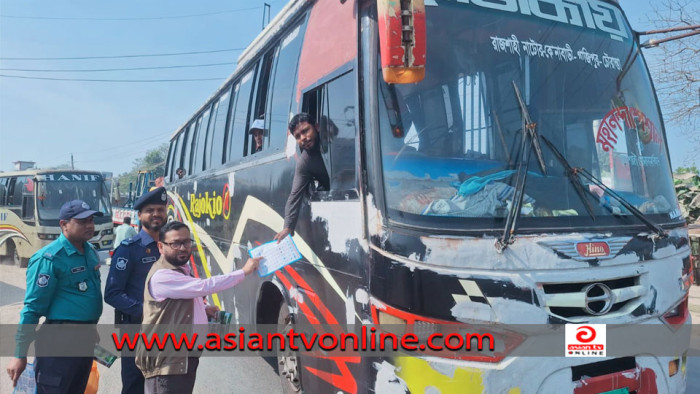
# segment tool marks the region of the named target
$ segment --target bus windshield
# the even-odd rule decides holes
[[[425,79],[419,83],[391,85],[380,79],[378,88],[381,149],[385,195],[389,219],[418,226],[484,229],[501,229],[513,198],[517,166],[526,149],[532,149],[529,141],[521,146],[526,114],[531,118],[531,128],[550,141],[572,167],[582,167],[658,224],[681,221],[674,190],[661,117],[646,66],[623,15],[616,5],[604,1],[590,0],[579,5],[546,2],[530,2],[530,10],[518,9],[517,2],[426,1],[427,54]],[[519,226],[534,228],[637,225],[641,222],[599,187],[582,178],[584,194],[577,192],[550,146],[540,142],[546,173],[542,171],[534,151],[530,157]],[[525,109],[517,101],[516,90],[522,95]]]
[[[43,220],[55,220],[59,219],[59,212],[62,205],[67,202],[72,200],[79,199],[84,201],[94,210],[101,212],[106,216],[111,216],[111,205],[109,201],[109,194],[106,189],[103,179],[94,175],[76,174],[52,174],[52,181],[47,174],[46,179],[37,182],[37,204],[39,216]],[[76,180],[81,178],[90,180]]]

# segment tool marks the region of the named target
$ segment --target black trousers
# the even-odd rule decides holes
[[[35,376],[38,394],[65,394],[84,393],[85,391],[91,370],[93,358],[89,357],[37,357],[35,361]]]
[[[84,393],[89,378],[94,357],[47,357],[37,356],[35,362],[35,376],[38,394],[63,394]],[[47,320],[39,329],[35,346],[39,355],[45,352],[49,354],[92,354],[97,340],[97,333],[95,327],[88,324],[95,324],[95,321]],[[75,336],[82,338],[76,349],[76,344],[67,342],[64,338],[55,339],[56,331],[50,331],[49,326],[58,324],[69,324],[77,326],[67,328],[76,332]]]
[[[145,379],[145,393],[150,394],[192,394],[196,378],[196,372],[199,361],[199,357],[188,357],[188,366],[187,373],[183,375],[163,375]]]
[[[142,373],[135,364],[135,357],[122,357],[121,364],[122,394],[144,394],[144,384],[145,380]]]

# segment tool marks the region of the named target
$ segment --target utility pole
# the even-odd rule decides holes
[[[74,169],[74,160],[72,152],[71,155],[71,169]]]

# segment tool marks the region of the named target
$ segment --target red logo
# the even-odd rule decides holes
[[[584,257],[602,257],[610,255],[610,250],[609,245],[605,242],[585,242],[583,243],[577,243],[576,248],[579,254]]]
[[[595,329],[590,326],[582,326],[577,328],[576,338],[579,342],[583,343],[587,343],[591,342],[595,339],[597,334]]]
[[[570,357],[606,357],[606,342],[607,340],[606,325],[602,324],[588,324],[584,325],[578,324],[565,324],[565,356]]]
[[[230,205],[231,203],[230,198],[229,184],[225,184],[224,186],[222,196],[223,194],[223,200],[222,209],[223,215],[225,219],[229,219],[230,213]]]

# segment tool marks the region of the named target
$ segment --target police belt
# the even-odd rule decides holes
[[[140,324],[142,321],[142,315],[136,316],[129,315],[120,311],[115,309],[115,324]]]

